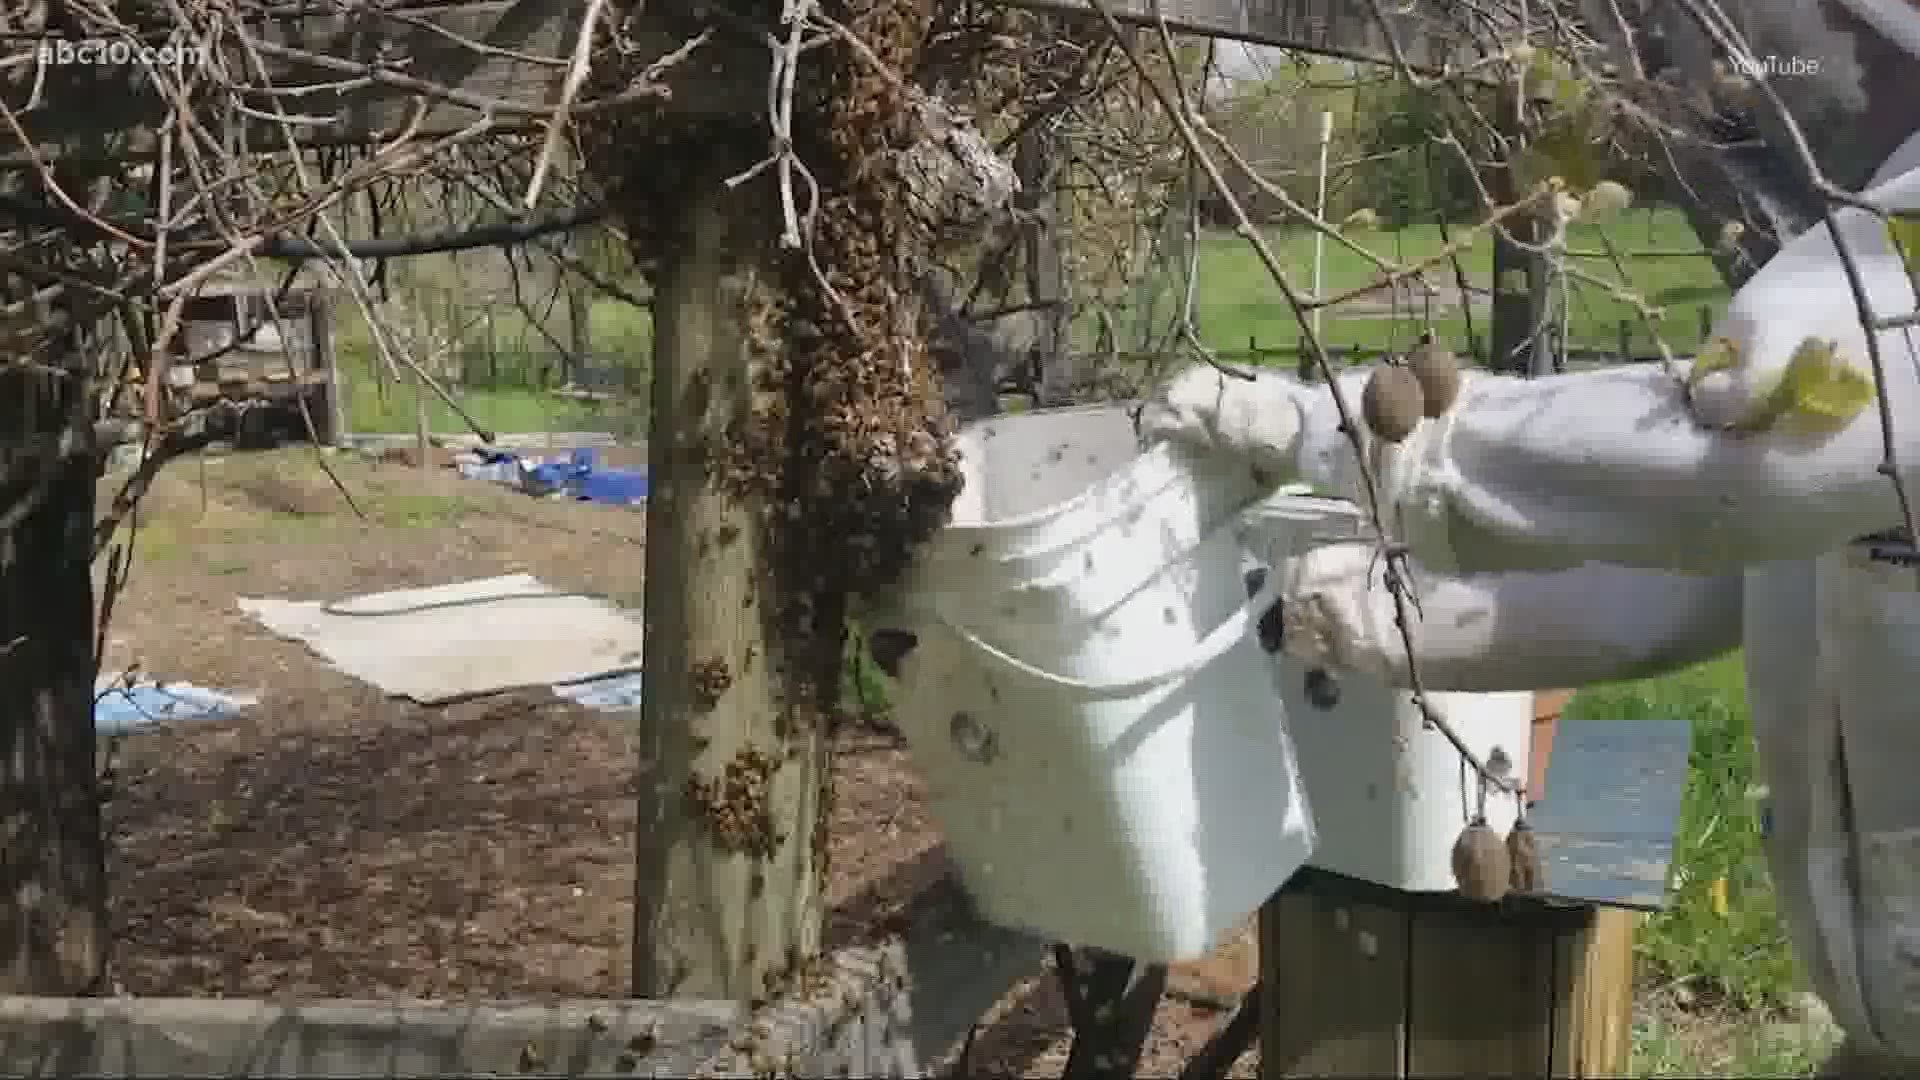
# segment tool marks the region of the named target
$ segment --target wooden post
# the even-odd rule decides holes
[[[1480,906],[1447,894],[1405,893],[1308,869],[1262,909],[1260,919],[1263,995],[1261,1080],[1301,1076],[1330,1077],[1505,1076],[1593,1077],[1622,1075],[1628,1063],[1632,1007],[1632,940],[1639,913],[1595,906],[1556,906],[1528,899]]]
[[[650,442],[652,485],[647,510],[644,668],[648,687],[642,708],[632,973],[634,997],[764,998],[781,977],[818,953],[824,911],[821,821],[828,767],[822,725],[794,722],[782,690],[783,642],[767,633],[772,617],[756,503],[726,486],[720,453],[734,442],[729,423],[751,408],[753,356],[747,339],[754,302],[770,287],[759,275],[771,241],[765,230],[729,221],[743,205],[766,197],[756,188],[733,192],[716,178],[687,186],[698,194],[672,214],[680,235],[656,275]]]
[[[1548,255],[1537,247],[1548,234],[1538,215],[1529,212],[1510,219],[1505,233],[1495,230],[1493,246],[1493,293],[1491,305],[1491,369],[1498,371],[1538,376],[1554,372],[1554,358],[1547,331],[1552,321],[1551,266]],[[1529,126],[1522,99],[1509,87],[1503,89],[1496,121],[1512,155],[1517,155],[1526,147]],[[1502,204],[1512,205],[1524,195],[1509,161],[1489,171],[1488,187]]]
[[[554,272],[565,292],[568,320],[568,345],[570,356],[562,358],[563,382],[589,391],[597,388],[590,384],[593,366],[591,320],[591,310],[594,296],[586,282],[560,268]]]
[[[414,382],[414,396],[417,451],[418,458],[416,464],[423,474],[431,472],[431,444],[429,414],[426,399],[427,392],[424,375],[417,373]]]
[[[334,307],[332,292],[317,286],[310,298],[309,316],[313,347],[314,363],[324,375],[322,400],[324,416],[318,419],[314,434],[325,445],[345,445],[351,432],[349,409],[350,386],[338,360],[333,333]]]
[[[490,300],[483,309],[483,315],[487,363],[488,391],[499,390],[499,375],[494,314],[494,308]]]

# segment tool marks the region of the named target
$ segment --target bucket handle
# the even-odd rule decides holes
[[[1192,651],[1171,665],[1144,676],[1134,676],[1118,681],[1085,680],[1046,671],[1006,653],[937,610],[932,612],[938,620],[966,643],[1001,665],[1027,677],[1058,687],[1104,696],[1123,696],[1180,678],[1206,665],[1238,644],[1281,593],[1280,575],[1270,575],[1268,581],[1240,608],[1193,647]]]

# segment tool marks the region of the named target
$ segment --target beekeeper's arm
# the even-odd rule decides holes
[[[1738,646],[1741,637],[1743,573],[1696,576],[1594,563],[1568,570],[1451,576],[1409,567],[1418,610],[1410,612],[1409,626],[1423,686],[1431,690],[1488,692],[1570,686],[1653,675],[1709,659]],[[1384,583],[1384,566],[1371,543],[1343,541],[1281,562],[1282,649],[1293,658],[1332,669],[1365,674],[1392,685],[1407,686],[1406,650],[1395,622],[1395,605]]]
[[[1569,567],[1595,560],[1638,566],[1711,571],[1751,562],[1812,556],[1854,537],[1901,523],[1890,481],[1877,471],[1882,454],[1866,342],[1837,252],[1826,228],[1813,228],[1790,243],[1736,294],[1712,344],[1688,373],[1647,365],[1536,379],[1469,373],[1451,410],[1387,452],[1383,493],[1394,513],[1389,529],[1432,567],[1474,570]],[[1277,481],[1304,479],[1330,494],[1359,497],[1358,471],[1328,388],[1270,372],[1246,382],[1200,366],[1177,377],[1142,414],[1144,433],[1247,456]],[[1861,209],[1838,214],[1877,314],[1895,316],[1915,309],[1914,286],[1882,223]],[[1901,461],[1920,464],[1920,331],[1890,330],[1878,334]],[[1864,193],[1884,206],[1920,208],[1920,169]],[[1367,372],[1349,372],[1340,379],[1345,398],[1357,413]]]

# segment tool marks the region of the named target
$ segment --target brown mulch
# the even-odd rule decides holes
[[[309,449],[222,456],[170,466],[144,507],[133,579],[118,603],[105,668],[138,665],[147,676],[257,694],[261,702],[237,719],[161,725],[120,741],[108,818],[114,844],[115,982],[126,993],[155,996],[507,999],[614,996],[626,993],[633,865],[634,754],[625,719],[531,691],[424,709],[336,673],[301,646],[275,638],[237,610],[235,597],[280,594],[312,600],[523,571],[554,585],[636,602],[641,586],[643,516],[628,510],[536,500],[480,481],[337,453],[326,458],[368,519],[356,519]],[[837,756],[828,941],[837,946],[896,929],[911,902],[948,870],[906,755],[884,736],[859,729],[844,736]],[[1052,978],[1017,984],[984,1025],[971,1056],[980,1075],[1052,1075],[1065,1060],[1065,1016]],[[1174,977],[1181,996],[1163,1005],[1142,1076],[1170,1076],[1226,1015],[1213,1006],[1252,983],[1251,950],[1244,940]],[[1252,1075],[1250,1054],[1234,1075]]]

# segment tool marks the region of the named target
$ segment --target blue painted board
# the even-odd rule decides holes
[[[1547,795],[1530,813],[1541,853],[1548,898],[1652,911],[1665,907],[1674,842],[1687,775],[1691,733],[1688,723],[1677,720],[1562,720],[1557,726],[1545,788]]]

